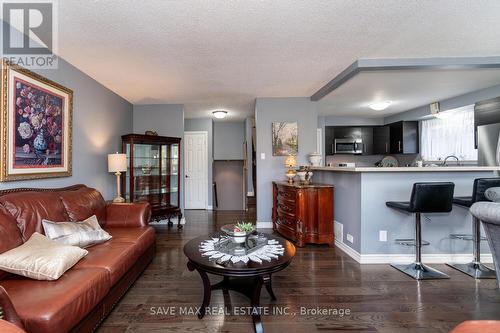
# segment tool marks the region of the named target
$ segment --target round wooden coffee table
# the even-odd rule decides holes
[[[219,237],[220,233],[209,235],[201,236],[191,240],[184,246],[184,252],[189,260],[187,266],[190,271],[197,270],[203,280],[204,294],[202,305],[198,315],[199,319],[203,318],[209,305],[212,290],[222,290],[226,293],[230,290],[235,291],[249,298],[251,307],[254,309],[260,308],[260,299],[261,289],[264,284],[272,300],[276,300],[272,287],[272,283],[271,278],[272,274],[284,269],[289,265],[295,254],[295,246],[290,242],[280,237],[274,235],[264,234],[268,239],[278,240],[285,250],[283,255],[270,261],[264,261],[260,264],[249,260],[247,263],[239,262],[235,264],[231,262],[220,264],[203,256],[199,249],[199,245],[204,241],[215,237]],[[259,311],[252,311],[252,317],[256,333],[260,333],[264,332]],[[211,286],[207,273],[222,276],[224,280]]]

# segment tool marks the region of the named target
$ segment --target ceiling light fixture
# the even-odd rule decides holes
[[[376,102],[369,105],[370,108],[376,111],[380,111],[384,110],[389,107],[392,103],[392,101],[384,101],[380,102]]]
[[[226,117],[228,112],[223,110],[217,110],[212,112],[213,116],[218,119],[222,119]]]

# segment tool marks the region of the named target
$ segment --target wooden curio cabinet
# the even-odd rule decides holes
[[[127,156],[128,169],[122,179],[122,187],[126,201],[131,202],[147,201],[151,204],[152,210],[152,219],[158,221],[164,219],[168,219],[169,227],[173,224],[170,219],[173,217],[178,217],[178,228],[182,228],[180,222],[182,215],[179,205],[180,199],[180,146],[181,138],[150,135],[129,134],[122,136],[122,150]]]

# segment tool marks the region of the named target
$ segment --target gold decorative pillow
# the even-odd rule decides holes
[[[88,254],[88,251],[75,246],[63,245],[51,240],[44,236],[35,232],[24,244],[0,254],[0,270],[38,280],[56,280],[77,263],[82,258]]]
[[[112,238],[112,236],[101,228],[95,215],[94,215],[81,222],[53,222],[43,219],[42,223],[45,234],[48,238],[62,244],[78,246],[83,248],[104,242]]]

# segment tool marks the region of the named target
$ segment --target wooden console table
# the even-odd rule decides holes
[[[323,244],[327,243],[330,247],[334,247],[334,233],[333,229],[334,213],[334,189],[332,185],[315,184],[303,185],[296,183],[290,184],[286,182],[273,182],[273,230],[290,239],[296,241],[296,246],[303,247],[306,243]]]

